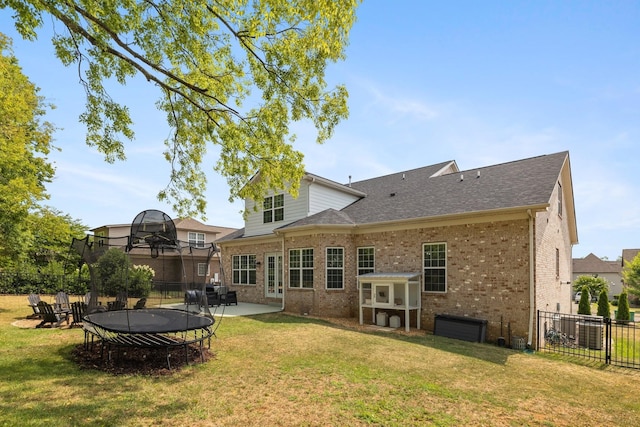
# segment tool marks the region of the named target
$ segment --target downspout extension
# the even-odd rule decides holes
[[[534,217],[530,209],[527,210],[529,221],[529,263],[530,267],[529,276],[529,294],[530,299],[529,306],[530,306],[529,313],[529,317],[528,338],[527,347],[531,349],[535,314],[535,309],[534,305],[535,299],[535,264],[534,255],[535,257],[534,244],[535,240],[534,235]]]

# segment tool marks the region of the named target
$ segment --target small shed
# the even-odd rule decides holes
[[[376,324],[376,310],[380,310],[386,313],[395,310],[404,312],[405,331],[410,331],[410,311],[416,311],[416,327],[420,330],[421,290],[421,273],[408,272],[406,273],[369,273],[357,276],[359,295],[359,323],[364,324],[364,309],[372,309],[372,321]]]

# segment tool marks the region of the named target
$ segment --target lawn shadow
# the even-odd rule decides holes
[[[500,347],[494,344],[471,342],[434,335],[423,330],[407,333],[403,329],[379,328],[372,325],[361,325],[353,319],[326,319],[308,316],[304,316],[287,313],[273,313],[251,316],[247,316],[257,321],[275,324],[315,324],[357,332],[405,342],[478,359],[497,364],[504,365],[510,356],[522,353],[522,351],[504,347]]]

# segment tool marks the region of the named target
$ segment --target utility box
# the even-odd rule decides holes
[[[434,335],[474,342],[484,342],[485,340],[487,325],[487,321],[482,319],[476,319],[468,317],[449,315],[435,315]]]
[[[379,326],[385,327],[387,326],[388,318],[388,314],[385,312],[380,312],[376,314],[376,325]]]
[[[401,320],[399,316],[395,315],[389,318],[389,326],[392,328],[399,328],[401,325]]]

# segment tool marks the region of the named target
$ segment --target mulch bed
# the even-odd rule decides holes
[[[184,348],[173,348],[169,349],[171,369],[167,367],[166,348],[112,348],[111,360],[109,360],[107,347],[101,357],[101,346],[99,342],[95,342],[86,349],[83,344],[77,345],[72,352],[72,358],[81,368],[101,371],[116,375],[131,375],[162,376],[171,375],[179,371],[188,364],[193,364],[206,362],[215,356],[205,345],[201,356],[200,346],[193,344],[188,346],[187,357]]]

